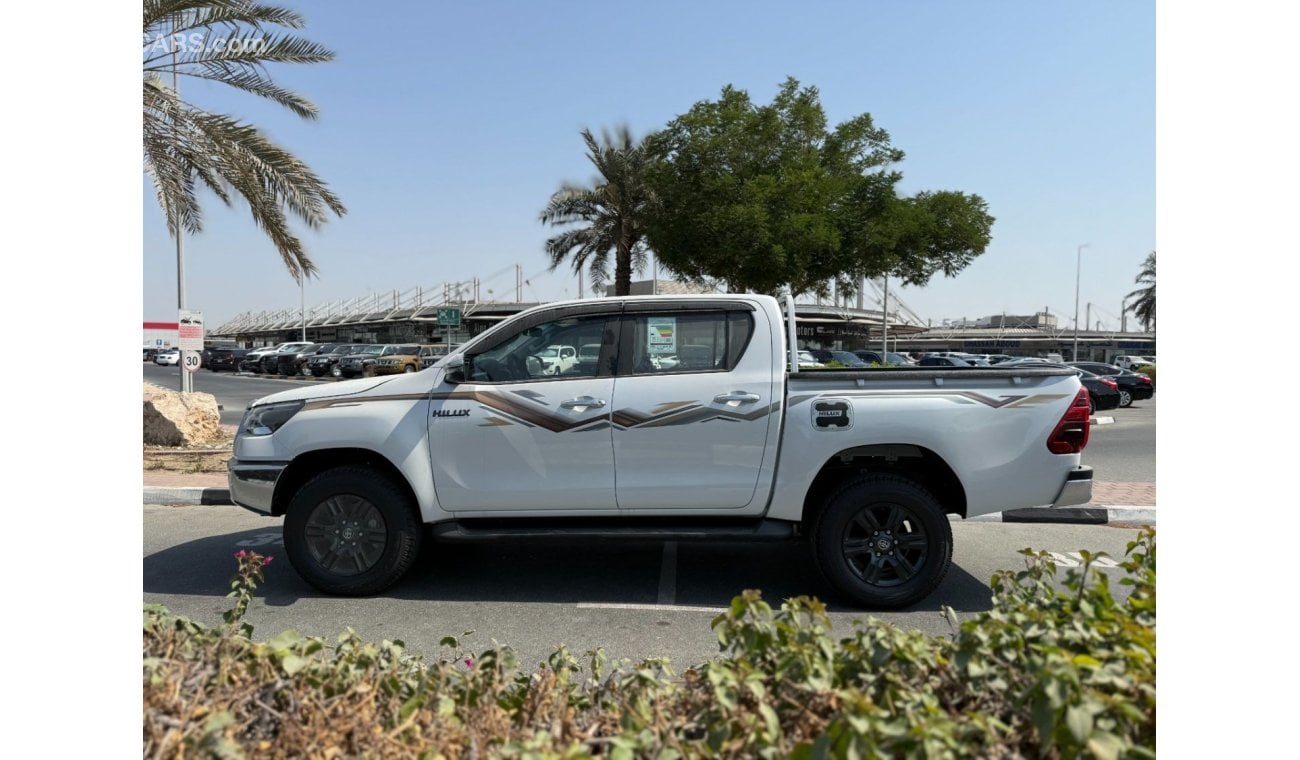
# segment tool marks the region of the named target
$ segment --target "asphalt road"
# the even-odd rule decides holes
[[[320,382],[334,382],[333,378],[309,379],[281,379],[254,375],[242,376],[227,372],[213,372],[202,368],[194,374],[194,389],[199,392],[211,393],[216,397],[218,404],[222,405],[221,420],[223,424],[238,424],[248,404],[261,397],[307,383]],[[175,366],[160,366],[148,361],[144,366],[143,380],[164,387],[179,390],[181,369]]]
[[[1156,483],[1156,402],[1157,394],[1152,399],[1134,402],[1131,407],[1100,412],[1098,416],[1110,416],[1115,420],[1114,424],[1091,426],[1089,443],[1082,456],[1083,463],[1093,467],[1097,481],[1136,483]]]
[[[367,640],[402,639],[413,652],[436,657],[441,637],[475,631],[466,641],[468,651],[477,652],[496,641],[514,648],[523,669],[530,669],[563,643],[577,654],[602,645],[612,658],[668,657],[678,670],[704,661],[719,652],[709,623],[742,589],[759,588],[770,603],[805,593],[828,602],[836,634],[846,636],[868,613],[842,605],[817,573],[805,544],[563,542],[528,540],[486,545],[428,545],[410,576],[382,595],[360,599],[322,596],[300,579],[288,563],[280,544],[281,520],[258,516],[236,507],[144,507],[144,511],[143,599],[208,624],[219,624],[230,602],[224,595],[236,566],[232,554],[243,547],[276,557],[246,619],[255,626],[255,638],[265,640],[288,628],[329,640],[350,626]],[[1074,562],[1069,552],[1086,549],[1121,557],[1135,530],[1097,526],[955,523],[955,564],[936,593],[913,609],[875,615],[883,621],[940,635],[951,631],[940,610],[946,604],[964,618],[990,607],[989,579],[995,571],[1023,568],[1019,549],[1030,547],[1057,552],[1060,563]]]

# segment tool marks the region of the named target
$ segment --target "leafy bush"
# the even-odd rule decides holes
[[[1130,543],[1119,583],[1131,587],[1128,597],[1118,602],[1091,554],[1080,552],[1085,564],[1059,578],[1049,555],[1025,550],[1027,569],[993,576],[993,609],[962,623],[945,607],[954,635],[934,636],[875,621],[855,621],[853,635],[836,640],[823,604],[807,597],[789,599],[776,612],[754,591],[743,592],[713,624],[722,656],[677,677],[665,660],[609,663],[602,649],[578,658],[562,647],[533,673],[520,672],[509,647],[497,646],[467,657],[455,636],[441,641],[448,654],[431,661],[406,655],[402,642],[363,643],[350,629],[332,643],[286,631],[268,642],[255,642],[241,617],[265,560],[245,553],[231,591],[237,602],[222,628],[209,628],[150,604],[144,611],[144,755],[250,756],[591,757],[1009,757],[1036,756],[1155,757],[1155,534],[1150,529]]]

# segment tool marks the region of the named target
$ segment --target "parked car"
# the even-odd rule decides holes
[[[223,371],[238,371],[240,364],[248,353],[247,349],[227,348],[215,348],[207,352],[208,356],[204,364],[206,368],[214,372]]]
[[[154,360],[157,365],[166,366],[175,366],[179,364],[180,358],[180,351],[177,349],[168,349],[157,353]]]
[[[880,352],[865,350],[852,351],[854,355],[869,365],[874,364],[897,366],[913,366],[917,362],[907,355],[895,352],[888,352],[886,355],[886,360],[882,361]]]
[[[424,368],[423,358],[431,355],[435,348],[431,345],[418,345],[405,344],[397,346],[391,352],[383,352],[373,368],[373,374],[377,375],[400,374],[417,372]]]
[[[1152,398],[1154,394],[1154,384],[1149,376],[1135,371],[1121,369],[1115,366],[1097,362],[1072,362],[1070,365],[1116,381],[1120,395],[1120,407],[1127,408],[1136,400],[1146,400]]]
[[[551,345],[531,355],[529,359],[537,358],[539,365],[539,373],[546,375],[561,375],[569,371],[578,364],[578,351],[574,346],[562,345]]]
[[[239,367],[240,371],[259,373],[263,372],[261,361],[266,355],[276,352],[289,343],[280,343],[273,346],[267,346],[259,347],[249,350],[245,356]]]
[[[812,352],[804,350],[797,353],[799,365],[799,369],[813,369],[825,367],[823,363],[817,360]]]
[[[918,366],[927,367],[967,367],[973,366],[960,357],[954,356],[948,356],[926,355],[918,362]]]
[[[1015,358],[1009,355],[995,354],[986,357],[991,365],[997,364],[1008,361]]]
[[[147,362],[152,361],[155,359],[159,349],[151,347],[145,347],[143,350],[143,361]]]
[[[1089,503],[1094,471],[1080,460],[1089,437],[1087,397],[1073,369],[1028,367],[959,373],[945,371],[832,373],[786,372],[790,354],[783,345],[797,318],[770,296],[735,294],[692,300],[672,296],[543,304],[500,323],[429,372],[398,376],[379,383],[346,383],[285,390],[248,404],[227,467],[231,501],[260,514],[281,518],[286,559],[307,583],[324,593],[355,596],[380,594],[411,571],[428,542],[530,540],[539,544],[565,537],[592,547],[623,540],[801,540],[828,584],[845,600],[866,607],[896,609],[918,604],[938,588],[951,568],[954,535],[949,515],[967,518],[1008,510]],[[644,335],[667,318],[678,318],[677,340],[708,341],[717,357],[697,371],[533,378],[525,360],[549,345],[582,345],[623,323],[625,335]],[[648,341],[624,340],[608,347],[618,367],[636,368]],[[727,334],[739,326],[754,339],[735,345]],[[820,587],[798,577],[800,594]]]
[[[448,355],[449,352],[446,346],[442,345],[433,346],[431,353],[422,357],[421,360],[422,369],[427,368]],[[461,344],[452,344],[451,351],[454,351],[459,348]]]
[[[340,358],[332,369],[332,374],[337,377],[352,378],[369,375],[374,364],[387,346],[383,344],[373,344],[360,347],[355,353],[349,354]]]
[[[1117,408],[1120,404],[1120,394],[1118,385],[1115,380],[1098,375],[1087,370],[1061,363],[1030,360],[1005,362],[998,364],[999,369],[1020,366],[1067,368],[1076,372],[1079,376],[1080,381],[1089,392],[1090,404],[1090,413]]]
[[[1122,369],[1135,370],[1140,366],[1157,364],[1154,356],[1125,355],[1116,357],[1112,364]]]
[[[293,342],[284,344],[273,352],[263,355],[260,361],[262,374],[280,374],[280,357],[286,354],[295,356],[305,349],[314,347],[315,343],[305,342]]]
[[[808,352],[817,360],[827,365],[837,362],[849,368],[859,369],[871,366],[871,362],[865,361],[855,353],[851,351],[835,351],[835,349],[817,348]]]
[[[355,352],[363,347],[361,344],[330,344],[327,351],[319,352],[307,358],[304,364],[305,373],[315,377],[321,377],[333,374],[333,370],[337,363],[342,357]]]
[[[282,353],[277,355],[277,373],[284,376],[309,375],[310,374],[306,367],[307,360],[316,355],[328,352],[336,344],[314,344],[294,353]]]

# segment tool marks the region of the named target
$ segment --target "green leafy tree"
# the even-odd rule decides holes
[[[1152,251],[1145,258],[1141,269],[1135,280],[1141,287],[1129,293],[1125,299],[1136,298],[1134,302],[1125,307],[1131,312],[1142,322],[1145,330],[1150,330],[1154,327],[1156,320],[1156,252]]]
[[[171,234],[201,232],[202,217],[198,194],[204,186],[229,206],[236,195],[246,200],[255,223],[267,234],[295,279],[314,274],[317,270],[290,224],[291,217],[314,229],[322,225],[331,213],[340,216],[347,212],[342,203],[304,162],[268,139],[260,130],[229,115],[210,112],[186,100],[171,86],[173,70],[180,79],[213,81],[277,103],[304,119],[316,119],[319,109],[304,97],[274,83],[264,70],[268,63],[312,64],[332,60],[335,53],[314,42],[273,28],[301,29],[303,17],[290,10],[243,0],[144,0],[143,97],[143,142],[145,171],[151,179]]]
[[[552,272],[569,258],[576,273],[588,268],[594,289],[602,287],[608,278],[609,253],[614,253],[615,295],[629,295],[632,271],[644,269],[647,257],[644,226],[650,199],[645,182],[645,175],[654,158],[645,140],[634,140],[627,126],[620,126],[613,135],[605,131],[599,144],[588,129],[581,132],[587,151],[587,157],[598,172],[590,187],[565,184],[552,196],[540,215],[540,222],[554,226],[578,224],[582,226],[565,230],[546,241],[545,250],[550,258]]]
[[[801,87],[794,78],[786,80],[770,105],[755,105],[745,91],[725,86],[718,100],[699,102],[652,137],[655,153],[663,157],[646,175],[654,203],[647,224],[647,241],[662,264],[688,281],[723,281],[732,289],[775,293],[787,287],[796,292],[827,293],[829,281],[837,281],[841,292],[854,292],[864,277],[895,275],[908,284],[922,285],[937,273],[954,276],[987,248],[993,219],[981,197],[953,191],[933,191],[902,198],[895,190],[902,174],[890,168],[905,157],[869,114],[858,115],[829,130],[816,87]]]

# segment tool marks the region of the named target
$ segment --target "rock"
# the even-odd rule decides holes
[[[218,405],[214,396],[207,393],[192,393],[186,395],[151,384],[144,384],[143,397],[143,441],[145,445],[179,446],[208,445],[224,442],[229,437],[221,426]]]

